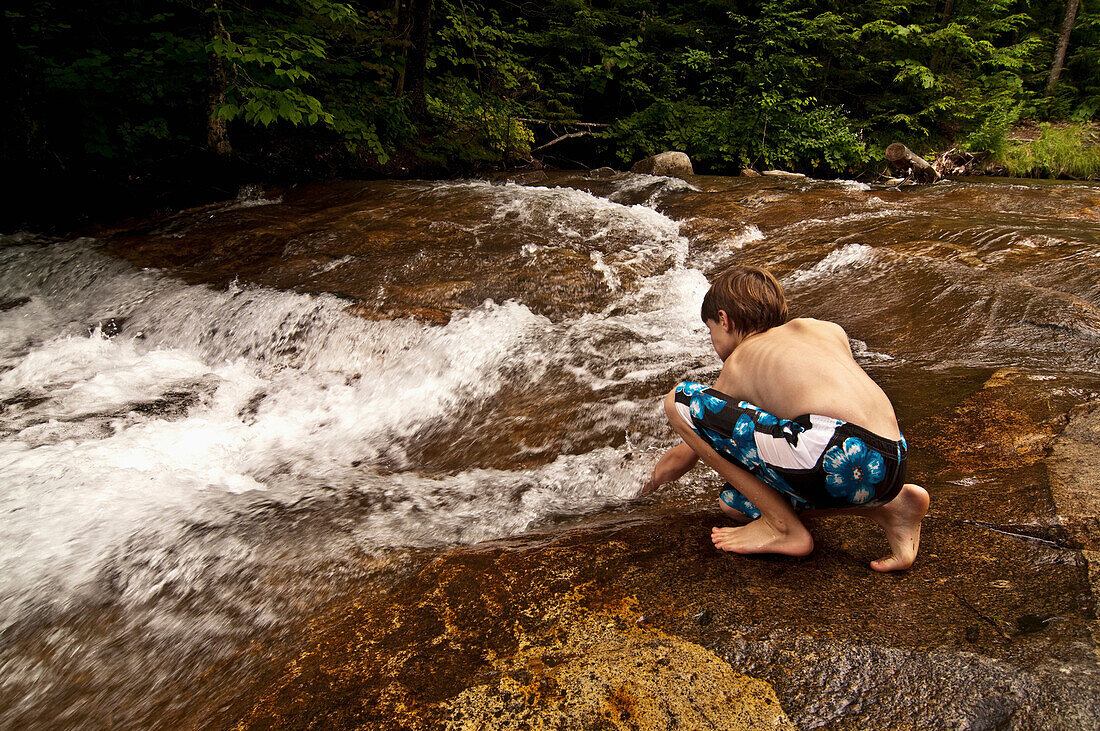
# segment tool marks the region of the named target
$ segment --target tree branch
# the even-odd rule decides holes
[[[532,152],[536,152],[540,150],[553,145],[564,140],[594,134],[590,131],[582,131],[578,132],[568,133],[560,136],[549,142],[532,149]]]
[[[516,120],[521,122],[547,125],[560,124],[566,126],[571,126],[588,128],[593,129],[601,129],[610,127],[610,124],[583,122],[574,122],[559,120],[548,120],[520,117],[515,117]]]

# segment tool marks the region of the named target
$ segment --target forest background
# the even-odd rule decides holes
[[[216,196],[249,179],[300,181],[330,176],[449,175],[526,164],[534,153],[562,164],[622,165],[666,149],[687,151],[699,172],[736,174],[743,167],[781,167],[820,176],[853,176],[881,160],[884,145],[899,140],[914,149],[1006,150],[1008,129],[1020,119],[1089,123],[1100,115],[1100,11],[1095,0],[620,0],[397,0],[341,3],[328,0],[102,0],[93,4],[9,0],[2,15],[6,88],[0,142],[5,169],[19,190],[5,219],[31,219],[47,205],[95,208]]]

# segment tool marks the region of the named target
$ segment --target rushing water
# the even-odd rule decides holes
[[[965,497],[920,456],[921,420],[956,402],[957,389],[1005,366],[1023,371],[1065,408],[1096,397],[1100,368],[1100,188],[964,181],[911,190],[873,189],[859,183],[698,178],[692,182],[625,174],[607,180],[562,173],[535,187],[504,183],[339,183],[186,212],[120,236],[57,242],[11,235],[0,244],[0,720],[4,727],[169,726],[223,711],[249,683],[275,667],[301,622],[335,597],[355,593],[367,598],[442,548],[624,514],[712,501],[705,475],[658,499],[631,501],[668,434],[658,408],[659,395],[681,378],[712,379],[718,368],[698,313],[707,273],[733,261],[767,265],[782,278],[796,314],[837,320],[848,329],[857,357],[893,396],[915,452],[917,477],[950,503]]]

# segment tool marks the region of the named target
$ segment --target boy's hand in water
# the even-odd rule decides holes
[[[681,442],[680,444],[667,451],[657,462],[649,479],[642,488],[638,496],[647,495],[655,491],[664,484],[677,480],[689,471],[698,462],[698,455],[685,443]]]

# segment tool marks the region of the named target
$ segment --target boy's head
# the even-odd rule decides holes
[[[762,268],[747,266],[731,266],[716,276],[702,302],[701,315],[703,322],[719,322],[719,312],[724,311],[732,325],[744,335],[762,331],[785,323],[788,317],[788,309],[781,285],[771,274]]]

